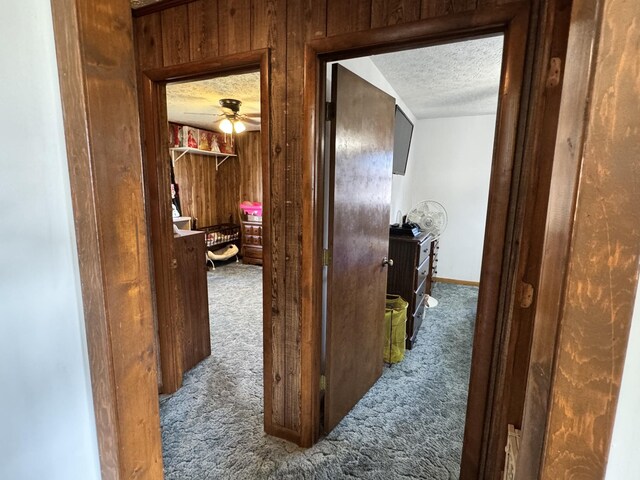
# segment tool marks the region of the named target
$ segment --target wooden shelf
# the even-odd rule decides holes
[[[210,151],[187,147],[174,147],[169,149],[174,166],[176,162],[185,155],[189,153],[194,154],[216,157],[216,171],[229,157],[237,157],[236,154],[223,153]],[[180,153],[181,154],[176,157],[176,153]]]

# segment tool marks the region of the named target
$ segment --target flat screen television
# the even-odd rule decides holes
[[[414,125],[398,105],[396,105],[395,110],[394,148],[393,149],[393,174],[401,175],[405,175],[406,171],[409,152]]]

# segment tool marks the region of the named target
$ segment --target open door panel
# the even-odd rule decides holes
[[[329,142],[330,171],[328,241],[331,258],[328,271],[324,415],[324,431],[328,432],[334,428],[380,377],[383,368],[384,316],[387,271],[385,262],[388,251],[395,99],[340,65],[332,66],[332,105],[331,134]]]

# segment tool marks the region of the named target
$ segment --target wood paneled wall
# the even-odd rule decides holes
[[[305,42],[312,39],[449,15],[517,1],[513,0],[355,0],[349,3],[342,0],[198,0],[135,18],[135,30],[139,67],[143,70],[269,47],[271,68],[270,88],[271,108],[270,208],[272,292],[265,292],[271,299],[272,326],[271,363],[264,368],[272,380],[272,392],[265,413],[268,432],[301,442],[301,304],[301,248],[302,182],[303,74]]]
[[[237,157],[230,157],[216,169],[216,161],[214,157],[196,154],[188,154],[179,159],[174,165],[175,179],[179,187],[182,215],[197,218],[197,228],[224,223],[239,223],[238,205],[242,200],[262,201],[262,170],[260,144],[260,132],[251,132],[242,133],[236,138]]]

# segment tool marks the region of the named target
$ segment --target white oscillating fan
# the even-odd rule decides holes
[[[406,222],[416,223],[422,231],[430,234],[433,240],[437,240],[446,228],[448,221],[447,213],[443,205],[436,201],[428,200],[419,203],[409,211],[406,217]],[[427,294],[426,303],[427,308],[432,308],[438,305],[438,301],[433,297]]]

